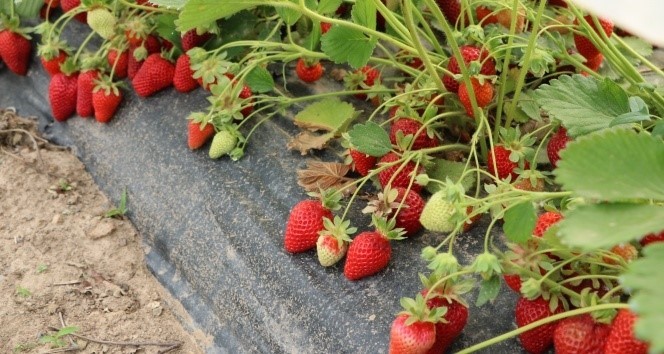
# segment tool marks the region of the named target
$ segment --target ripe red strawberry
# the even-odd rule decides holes
[[[398,132],[402,133],[404,137],[410,135],[414,138],[411,145],[411,150],[419,150],[419,149],[435,147],[439,145],[438,138],[434,135],[433,137],[429,137],[426,129],[421,129],[423,125],[422,123],[416,120],[408,118],[400,118],[392,122],[390,130],[390,140],[393,145],[397,145],[397,136]]]
[[[196,30],[192,29],[184,33],[181,39],[182,48],[184,52],[186,52],[195,47],[203,46],[208,40],[212,38],[213,34],[208,32],[201,35],[197,34]]]
[[[367,86],[371,87],[375,84],[376,80],[380,79],[380,71],[370,66],[363,66],[363,67],[359,69],[365,76],[364,82]]]
[[[492,10],[484,6],[478,6],[475,10],[477,19],[481,22],[482,27],[492,24],[494,24],[498,23],[498,19],[496,15],[491,13],[493,13],[493,11]]]
[[[474,61],[480,61],[482,65],[480,70],[480,74],[485,75],[493,75],[496,73],[495,62],[494,58],[489,58],[489,53],[486,51],[474,46],[463,46],[459,48],[463,59],[467,67]],[[449,92],[457,93],[459,90],[459,84],[453,76],[446,75],[443,78],[444,85]],[[453,74],[460,74],[461,72],[458,61],[457,61],[456,57],[451,57],[446,68]]]
[[[58,7],[60,4],[60,0],[43,0],[44,4],[49,7],[54,8]]]
[[[576,33],[574,35],[574,39],[577,50],[583,57],[589,60],[597,56],[600,52],[594,45],[586,36]],[[611,37],[613,30],[613,24],[610,20],[606,19],[598,18],[599,22],[603,30],[607,37]],[[590,25],[597,34],[598,30],[595,25],[593,21],[592,16],[588,15],[583,17]],[[578,25],[578,20],[575,20],[573,24]]]
[[[425,354],[434,345],[436,338],[436,329],[434,323],[427,321],[416,321],[410,324],[407,324],[410,314],[399,314],[392,324],[390,332],[389,354]]]
[[[114,78],[121,79],[126,78],[128,74],[129,52],[125,50],[121,52],[117,49],[113,48],[108,51],[107,60],[109,65],[112,69],[114,66]]]
[[[88,70],[83,72],[78,76],[77,87],[77,92],[76,111],[79,116],[84,117],[90,117],[94,115],[93,98],[93,90],[95,86],[95,80],[99,78],[99,72],[96,70]]]
[[[448,322],[439,322],[435,324],[436,334],[436,341],[427,353],[429,354],[445,353],[454,341],[462,332],[468,320],[468,308],[461,303],[453,299],[449,299],[441,295],[430,298],[427,302],[428,309],[433,309],[445,306],[448,309],[443,318]],[[421,291],[424,297],[426,294],[427,290]]]
[[[321,34],[324,34],[328,32],[332,26],[332,24],[327,22],[321,22],[320,24]]]
[[[239,94],[239,98],[244,100],[249,98],[248,103],[245,103],[246,106],[241,110],[241,112],[245,118],[246,117],[249,116],[253,111],[254,108],[252,103],[254,100],[252,97],[253,94],[251,90],[248,85],[243,85],[243,87]]]
[[[449,23],[453,26],[456,24],[461,14],[461,5],[459,0],[436,0],[436,2],[441,11]]]
[[[44,56],[40,58],[42,65],[47,72],[51,77],[57,73],[61,72],[60,68],[60,64],[61,64],[68,58],[68,54],[63,50],[59,50],[57,55],[52,57]]]
[[[520,293],[521,285],[521,279],[519,275],[517,274],[504,274],[503,277],[506,285],[517,293]]]
[[[95,118],[98,122],[107,123],[112,119],[119,106],[122,101],[122,92],[115,86],[110,87],[101,85],[95,88],[93,95],[93,103]]]
[[[418,192],[399,187],[394,188],[398,192],[396,200],[394,202],[394,207],[386,217],[391,219],[401,203],[403,203],[395,219],[397,228],[402,228],[405,232],[404,236],[413,236],[423,228],[419,220],[425,205],[425,202]]]
[[[477,104],[480,109],[486,107],[493,99],[494,92],[493,85],[490,81],[486,81],[482,85],[475,77],[470,79],[477,103]],[[474,117],[472,103],[466,86],[463,81],[459,86],[458,93],[459,99],[469,116]]]
[[[358,280],[377,273],[384,269],[390,261],[392,248],[388,239],[380,231],[366,231],[356,236],[350,244],[344,269],[344,275],[350,280]]]
[[[346,82],[348,88],[352,90],[356,90],[369,88],[375,85],[380,79],[380,71],[372,67],[367,65],[360,68],[349,75],[344,79]],[[359,93],[361,94],[355,94],[355,97],[362,100],[367,100],[367,94]]]
[[[193,77],[193,71],[190,66],[190,57],[186,54],[182,54],[176,61],[174,77],[173,78],[173,84],[176,90],[183,93],[189,92],[195,89],[199,86],[197,81]]]
[[[628,263],[634,260],[638,257],[638,251],[634,245],[628,244],[621,244],[613,246],[610,250],[613,255],[606,255],[603,257],[603,261],[608,264],[616,265],[623,261],[626,263]]]
[[[66,120],[75,113],[77,102],[77,86],[78,74],[66,75],[63,73],[58,73],[51,78],[48,89],[50,106],[55,120],[62,122]]]
[[[143,43],[147,51],[148,55],[160,52],[162,47],[158,37],[154,35],[150,34],[151,35],[148,35]]]
[[[604,57],[600,52],[599,54],[592,58],[587,60],[586,65],[587,67],[593,71],[597,72],[599,69],[603,61]]]
[[[8,68],[17,75],[24,76],[27,74],[29,64],[31,49],[31,45],[29,40],[21,34],[6,29],[1,31],[0,32],[0,57]]]
[[[288,221],[286,225],[284,240],[285,250],[291,253],[298,253],[307,251],[316,247],[316,243],[320,233],[324,228],[323,218],[333,219],[332,212],[328,209],[318,200],[303,200],[294,206],[290,213]]]
[[[523,327],[533,322],[563,311],[562,306],[558,306],[554,312],[550,312],[549,302],[541,297],[534,300],[529,300],[525,298],[519,298],[516,305],[515,316],[518,327]],[[530,353],[535,354],[539,354],[543,353],[552,345],[554,332],[557,322],[553,322],[538,327],[534,329],[525,332],[519,335],[519,339],[523,348]]]
[[[604,349],[604,354],[644,354],[648,353],[648,344],[636,339],[634,333],[634,325],[637,318],[636,314],[627,309],[620,309],[617,315],[614,319],[611,325],[611,329],[606,341]]]
[[[502,145],[495,145],[492,151],[490,151],[487,157],[487,165],[489,173],[496,176],[500,179],[504,179],[511,175],[511,180],[515,180],[518,175],[515,170],[519,165],[509,159],[511,152]],[[494,170],[494,160],[496,165],[496,170]],[[527,168],[528,164],[526,162],[525,167]]]
[[[596,322],[589,313],[567,318],[560,321],[554,332],[554,346],[556,354],[576,354],[580,353],[589,354],[603,354],[603,347],[611,328],[609,325]]]
[[[547,155],[550,162],[554,168],[556,167],[558,162],[560,159],[560,151],[564,149],[568,142],[572,140],[570,136],[567,135],[567,130],[561,126],[558,130],[550,139],[547,145]]]
[[[195,119],[191,118],[188,122],[188,147],[193,150],[201,147],[209,140],[215,135],[215,129],[213,124],[207,123],[203,126],[202,122],[197,122]]]
[[[416,164],[411,160],[400,169],[400,164],[396,164],[379,171],[379,179],[382,187],[384,188],[389,185],[393,188],[400,187],[407,188],[410,184],[412,178],[414,173],[416,175],[422,173],[423,169],[421,164],[416,172],[415,169]],[[390,152],[380,159],[379,164],[386,164],[398,161],[400,158],[395,152]],[[418,193],[421,189],[421,185],[414,182],[410,188]]]
[[[558,222],[563,218],[562,214],[557,212],[547,211],[539,216],[536,222],[535,227],[533,231],[533,235],[537,237],[542,237],[545,232],[554,224]]]
[[[135,53],[137,49],[138,48],[131,48],[128,55],[127,70],[127,76],[130,80],[134,80],[133,79],[140,69],[144,62],[144,60],[140,60],[136,58]]]
[[[168,60],[163,58],[160,54],[156,53],[148,56],[144,63],[141,67],[132,81],[132,84],[136,93],[141,97],[148,97],[172,85],[175,71],[174,65]]]
[[[363,176],[367,176],[371,170],[375,168],[377,162],[377,158],[363,153],[359,151],[353,149],[349,149],[349,154],[352,160],[353,167],[352,165],[353,170],[357,172]]]
[[[65,13],[73,10],[81,5],[81,0],[61,0],[61,7],[62,9]],[[87,12],[83,12],[78,14],[73,17],[78,21],[83,23],[87,23]]]
[[[642,247],[643,246],[644,247],[652,243],[660,242],[664,242],[664,230],[657,234],[653,233],[652,233],[645,236],[639,241]]]
[[[322,77],[323,73],[323,67],[320,62],[316,61],[315,63],[309,64],[304,59],[300,58],[297,62],[296,67],[296,73],[299,79],[307,83],[311,83],[316,81]]]

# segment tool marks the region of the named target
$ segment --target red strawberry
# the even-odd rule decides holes
[[[453,26],[456,24],[461,14],[461,5],[459,0],[436,0],[437,5],[441,10],[448,22]]]
[[[550,139],[547,145],[547,155],[550,162],[554,168],[556,167],[558,162],[560,159],[560,151],[564,149],[568,142],[572,140],[567,134],[567,130],[561,126],[558,130]]]
[[[554,332],[554,346],[556,354],[575,354],[579,353],[588,354],[603,354],[603,347],[611,327],[606,324],[597,323],[589,313],[567,318],[559,322]]]
[[[93,90],[95,86],[95,80],[99,78],[99,72],[96,70],[83,71],[78,77],[77,86],[77,92],[76,111],[79,116],[84,117],[90,117],[94,115],[93,98]]]
[[[286,226],[284,240],[285,249],[291,253],[298,253],[307,251],[316,247],[316,243],[320,233],[324,228],[323,218],[333,219],[332,212],[328,209],[318,200],[303,200],[294,206],[290,213],[288,221]]]
[[[503,277],[506,284],[506,285],[517,293],[520,293],[521,285],[521,279],[519,275],[517,274],[504,274]]]
[[[363,153],[359,151],[353,149],[349,149],[349,154],[352,159],[353,166],[353,170],[357,172],[363,176],[367,176],[371,170],[375,168],[377,162],[377,158]]]
[[[53,116],[56,120],[61,122],[66,121],[69,117],[75,113],[77,104],[77,88],[78,74],[66,75],[63,73],[58,73],[52,77],[48,87],[50,105],[52,110]]]
[[[0,57],[11,71],[18,75],[23,76],[27,74],[29,64],[31,49],[31,45],[29,40],[21,34],[7,30],[2,30],[0,33]]]
[[[643,246],[644,247],[652,243],[660,242],[664,241],[664,230],[658,234],[652,233],[645,236],[639,241],[642,247]]]
[[[160,54],[156,53],[148,56],[144,63],[141,67],[132,81],[132,84],[136,93],[141,97],[148,97],[172,85],[175,71],[175,67],[171,62],[164,58]]]
[[[392,144],[397,145],[397,133],[401,132],[404,137],[409,135],[415,137],[412,142],[411,149],[416,150],[427,148],[435,147],[439,145],[439,142],[436,136],[430,137],[427,133],[427,129],[422,129],[423,124],[416,120],[408,118],[401,118],[394,121],[393,122],[390,129],[390,140]]]
[[[486,107],[493,99],[494,92],[493,85],[490,81],[486,81],[482,85],[475,77],[470,79],[477,103],[477,104],[480,109]],[[459,99],[469,116],[474,117],[472,103],[466,86],[463,81],[459,86],[458,93]]]
[[[49,7],[54,8],[58,7],[60,4],[60,0],[43,0],[44,4]]]
[[[57,55],[53,57],[49,58],[46,56],[42,56],[40,59],[42,64],[44,68],[50,76],[54,75],[61,72],[60,68],[60,64],[61,64],[68,58],[68,54],[63,50],[59,50]]]
[[[518,327],[523,327],[531,323],[563,311],[562,306],[558,306],[553,313],[549,307],[549,302],[541,297],[534,300],[529,300],[525,298],[519,298],[516,305],[515,316]],[[534,329],[525,332],[519,335],[519,339],[523,348],[530,353],[535,354],[539,354],[543,353],[552,345],[554,332],[557,322],[553,322],[538,327]]]
[[[161,50],[161,44],[158,37],[154,35],[150,34],[151,35],[148,35],[143,43],[147,51],[148,55],[156,53],[159,53]]]
[[[600,52],[594,45],[586,36],[576,33],[574,35],[574,39],[577,50],[583,57],[589,60],[597,56]],[[599,18],[599,22],[603,30],[607,37],[611,37],[613,30],[613,24],[610,20]],[[597,29],[593,21],[592,16],[588,15],[583,17],[590,25],[597,34]],[[574,24],[578,25],[578,20],[575,20]]]
[[[616,265],[622,262],[628,263],[634,260],[638,257],[638,251],[634,245],[628,244],[621,244],[613,246],[610,250],[611,255],[603,255],[603,261],[608,264]]]
[[[471,46],[463,46],[459,48],[465,64],[468,67],[471,62],[476,61],[480,61],[482,65],[480,70],[480,74],[487,75],[493,75],[496,73],[495,62],[493,58],[489,58],[488,52],[477,47]],[[459,84],[453,76],[446,75],[443,78],[444,85],[449,92],[457,93],[459,90]],[[460,74],[461,72],[458,61],[457,61],[456,57],[451,57],[446,68],[453,74]]]
[[[594,57],[587,60],[586,65],[587,67],[593,71],[597,72],[599,69],[603,61],[604,57],[600,52],[599,54],[598,54]]]
[[[196,30],[194,29],[188,31],[182,36],[181,40],[183,51],[186,52],[195,47],[203,46],[207,41],[213,37],[212,33],[205,33],[201,35],[197,34]]]
[[[397,210],[399,205],[403,203],[396,217],[396,228],[403,228],[405,232],[405,236],[412,236],[421,230],[422,226],[419,220],[425,205],[425,201],[417,192],[400,187],[396,187],[398,194],[394,204],[395,208],[391,212],[386,215],[388,219],[392,218],[394,214]]]
[[[372,87],[376,82],[380,80],[380,71],[372,67],[367,65],[362,67],[354,72],[349,76],[348,83],[349,88],[354,90],[359,89],[363,89],[367,87]],[[362,100],[367,100],[367,94],[355,94],[355,97]]]
[[[446,322],[439,322],[435,324],[436,334],[436,341],[427,353],[429,354],[445,353],[453,342],[462,332],[468,320],[468,308],[461,303],[455,300],[446,298],[442,294],[433,297],[427,301],[427,306],[431,309],[442,307],[446,307],[447,311],[443,317]],[[427,290],[422,291],[423,296],[426,295]]]
[[[311,83],[316,81],[322,77],[323,73],[323,68],[320,62],[316,61],[310,65],[304,59],[300,58],[296,65],[296,73],[299,79],[307,83]]]
[[[61,0],[61,7],[64,12],[68,12],[73,10],[81,5],[81,0]],[[87,23],[87,12],[83,11],[82,13],[77,14],[74,18],[78,21],[83,23]]]
[[[175,71],[173,79],[173,84],[176,90],[183,93],[189,92],[195,89],[199,86],[197,81],[193,77],[193,72],[190,66],[190,58],[187,54],[183,54],[177,59],[175,67]]]
[[[376,80],[380,79],[380,72],[376,69],[370,66],[365,66],[359,69],[365,76],[364,82],[367,86],[371,87],[375,84]]]
[[[611,325],[611,329],[605,344],[604,351],[605,354],[644,354],[648,353],[648,344],[636,339],[634,333],[634,325],[637,317],[634,313],[627,309],[620,309],[617,315],[614,319]]]
[[[252,103],[255,99],[251,98],[253,94],[249,86],[246,85],[245,84],[239,94],[239,98],[244,100],[249,99],[247,104],[245,102],[245,106],[241,111],[244,117],[248,116],[252,113],[254,108]]]
[[[366,231],[356,236],[350,244],[344,269],[344,275],[350,280],[358,280],[377,273],[384,269],[390,261],[392,248],[388,239],[380,231]]]
[[[113,117],[122,100],[122,92],[114,86],[112,88],[101,86],[102,87],[97,87],[93,93],[93,105],[95,113],[95,119],[99,122],[104,123],[108,123]]]
[[[494,12],[492,10],[484,6],[478,6],[475,10],[477,18],[481,23],[482,27],[492,24],[498,23],[498,19],[495,14],[491,14]]]
[[[131,48],[128,56],[127,71],[127,77],[131,80],[132,80],[140,69],[144,61],[145,60],[138,60],[134,54],[137,48]]]
[[[118,49],[113,48],[108,51],[107,60],[109,65],[112,69],[114,66],[114,78],[121,79],[126,78],[128,73],[129,54],[126,50],[119,53]]]
[[[409,324],[407,322],[411,316],[408,314],[399,314],[392,324],[390,332],[389,354],[425,354],[434,345],[436,338],[436,329],[434,323],[427,321],[415,321]]]
[[[539,216],[536,222],[535,227],[533,231],[533,235],[537,237],[542,237],[545,232],[554,224],[558,222],[563,218],[562,214],[557,212],[547,211]]]
[[[495,145],[492,151],[487,155],[487,165],[489,173],[496,176],[500,179],[504,179],[511,175],[511,180],[515,180],[518,175],[515,170],[519,165],[509,159],[511,152],[502,145]],[[494,170],[494,160],[496,165],[497,170]],[[526,161],[525,168],[528,168],[528,164]]]
[[[548,4],[552,6],[556,6],[560,7],[567,8],[568,4],[567,6],[566,0],[548,0]]]
[[[321,34],[324,34],[328,32],[332,26],[332,24],[327,22],[321,22],[320,24]]]
[[[207,123],[202,127],[202,122],[197,122],[192,118],[188,123],[188,147],[193,150],[201,147],[210,139],[215,135],[215,130],[213,124]]]
[[[414,178],[413,174],[420,174],[424,170],[420,165],[418,171],[415,171],[416,164],[412,161],[408,161],[402,169],[400,164],[395,164],[382,170],[379,173],[379,179],[382,187],[384,188],[389,185],[394,188],[399,187],[408,188],[412,177]],[[380,159],[379,164],[386,164],[398,161],[400,158],[395,152],[390,152]],[[421,189],[421,185],[414,182],[410,188],[418,193]]]

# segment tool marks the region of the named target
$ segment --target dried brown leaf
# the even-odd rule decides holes
[[[300,151],[301,155],[306,155],[310,150],[315,149],[319,150],[324,148],[329,141],[333,138],[334,134],[329,134],[317,135],[307,131],[304,131],[299,134],[290,141],[287,145],[288,149],[292,150],[296,150]]]
[[[350,170],[350,166],[341,163],[331,162],[325,162],[313,160],[308,160],[306,169],[301,169],[297,171],[298,179],[298,184],[304,188],[307,192],[318,191],[322,189],[334,188],[340,191],[343,187],[343,192],[347,194],[353,191],[355,187],[344,188],[348,184],[354,180],[345,176]]]

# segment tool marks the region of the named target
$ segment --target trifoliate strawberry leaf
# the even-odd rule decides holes
[[[564,218],[559,223],[560,227],[558,234],[563,243],[586,250],[594,250],[600,248],[608,248],[615,245],[639,239],[647,234],[664,230],[664,207],[655,205],[622,203],[608,203],[602,204],[580,206],[564,214]]]
[[[371,121],[364,124],[356,124],[348,133],[349,140],[354,149],[374,157],[381,157],[391,151],[392,147],[388,133],[379,125]]]
[[[324,53],[329,56],[330,60],[338,64],[348,63],[351,67],[356,68],[364,66],[368,61],[372,54],[377,43],[377,39],[366,35],[361,31],[341,26],[332,26],[330,30],[321,39],[321,48]]]
[[[505,212],[503,229],[509,241],[522,244],[528,241],[531,237],[537,220],[537,216],[532,202],[523,202],[510,208]]]
[[[342,4],[343,0],[320,0],[318,4],[317,12],[324,15],[327,14],[331,14],[335,12],[340,6]]]
[[[313,131],[323,130],[335,133],[339,133],[344,131],[350,123],[356,116],[356,112],[354,108],[351,104],[341,101],[337,98],[329,98],[313,103],[308,106],[294,117],[294,123],[299,127]]]
[[[356,0],[351,12],[351,16],[354,23],[361,25],[370,29],[376,29],[376,6],[373,0]]]
[[[458,181],[461,177],[466,169],[466,163],[453,161],[442,159],[436,159],[426,168],[427,175],[432,179],[440,181],[445,181],[449,179],[453,181]],[[464,187],[465,190],[471,190],[474,185],[476,180],[474,174],[466,174],[463,179],[460,180],[460,184]],[[443,188],[443,185],[439,183],[428,183],[425,188],[432,194]]]
[[[182,9],[184,6],[188,1],[189,0],[150,0],[150,4],[151,3],[160,7],[178,10]]]
[[[627,93],[615,82],[607,78],[601,81],[594,78],[580,75],[569,76],[565,75],[553,80],[548,84],[542,85],[533,92],[533,96],[539,105],[552,116],[560,120],[567,129],[570,136],[575,137],[583,135],[609,127],[611,121],[622,114],[630,112]]]
[[[643,249],[644,257],[638,259],[630,264],[627,271],[622,277],[622,284],[627,288],[631,289],[632,293],[629,302],[633,310],[638,316],[635,326],[635,333],[637,338],[649,343],[649,350],[653,353],[659,353],[664,352],[664,338],[661,334],[661,328],[664,328],[664,304],[661,300],[664,296],[664,272],[659,271],[664,267],[664,243],[655,243]]]
[[[245,79],[245,83],[250,87],[253,92],[262,93],[268,92],[272,91],[275,85],[273,77],[267,69],[261,66],[257,66],[250,71],[247,75]]]
[[[490,301],[492,302],[497,296],[499,293],[501,285],[500,277],[498,275],[494,275],[487,280],[483,280],[481,284],[477,300],[475,305],[479,307]]]
[[[180,13],[180,16],[176,23],[180,32],[184,33],[188,30],[207,25],[219,19],[225,18],[243,10],[264,4],[264,1],[258,0],[226,0],[222,1],[216,0],[189,0],[183,7]]]
[[[637,122],[651,120],[648,107],[643,99],[637,96],[633,96],[629,98],[629,105],[631,112],[623,114],[619,116],[612,120],[609,126],[612,127],[617,125],[633,123]]]
[[[589,135],[569,143],[565,149],[560,152],[561,159],[554,171],[556,182],[562,185],[563,189],[572,191],[579,196],[607,201],[622,201],[630,199],[639,199],[664,201],[664,141],[645,133],[640,133],[630,130],[623,129],[617,130],[613,129]]]

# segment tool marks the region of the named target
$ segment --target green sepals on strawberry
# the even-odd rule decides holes
[[[104,75],[96,81],[96,85],[93,91],[92,100],[95,118],[99,123],[108,123],[113,117],[122,101],[123,96],[121,90],[119,89],[120,83],[116,82],[113,82],[111,76]]]
[[[349,73],[343,78],[345,87],[350,90],[367,90],[372,88],[376,85],[380,85],[380,81],[381,75],[379,70],[371,66],[364,66],[359,69]],[[355,97],[362,100],[367,100],[368,95],[364,93],[356,93]]]
[[[129,17],[127,21],[122,24],[121,26],[124,31],[125,37],[127,41],[131,46],[136,47],[140,46],[150,33],[152,32],[151,25],[148,21],[151,18],[149,17],[136,16],[138,17]]]
[[[70,54],[70,50],[63,41],[57,40],[49,40],[44,38],[42,43],[38,45],[38,52],[42,65],[49,75],[52,76],[59,72],[60,72],[60,65],[67,59]]]
[[[231,72],[236,65],[231,62],[226,60],[225,52],[218,55],[209,55],[206,51],[201,48],[194,48],[186,52],[190,59],[191,68],[194,72],[192,77],[197,80],[200,86],[209,91],[214,84],[221,84],[224,80],[229,81],[227,74]]]
[[[519,130],[514,128],[505,129],[500,127],[500,137],[501,143],[495,145],[487,156],[487,164],[488,172],[501,180],[509,177],[511,181],[515,180],[518,175],[518,169],[523,170],[528,169],[530,165],[528,161],[534,158],[534,150],[531,146],[535,143],[535,138],[527,135],[521,137]]]
[[[296,64],[295,71],[299,79],[306,83],[312,83],[320,79],[323,75],[324,69],[321,63],[317,60],[311,60],[303,58],[299,58]]]
[[[531,300],[524,298],[519,298],[516,305],[515,312],[515,318],[518,327],[523,327],[534,322],[551,316],[558,313],[563,312],[562,306],[558,306],[551,309],[550,302],[539,296],[538,298]],[[558,322],[551,322],[527,331],[519,335],[519,340],[523,348],[530,353],[535,354],[541,354],[550,348],[553,343],[554,332]]]
[[[392,247],[389,240],[396,240],[403,239],[403,229],[395,229],[395,220],[388,221],[384,218],[373,216],[372,220],[375,230],[361,233],[354,238],[348,250],[346,262],[344,268],[344,274],[347,279],[354,281],[376,274],[386,268],[391,258]]]
[[[309,195],[317,198],[300,201],[291,209],[284,233],[284,246],[287,252],[292,253],[301,253],[315,248],[320,232],[324,230],[324,218],[333,219],[332,211],[340,208],[339,202],[342,194],[333,189],[324,190],[319,193],[312,193]]]
[[[421,230],[422,226],[419,220],[424,208],[425,202],[417,192],[400,187],[387,188],[383,191],[378,193],[377,197],[369,202],[367,206],[361,211],[364,213],[370,213],[379,217],[394,218],[396,221],[396,227],[404,229],[405,236],[409,237],[414,235]]]
[[[456,257],[452,254],[447,252],[443,253],[439,253],[436,249],[430,246],[426,246],[422,251],[421,258],[430,263],[426,267],[431,270],[433,275],[440,277],[449,275],[459,271],[460,265]],[[421,276],[420,278],[425,285],[427,284]]]
[[[327,218],[323,218],[324,229],[320,232],[316,244],[318,260],[322,266],[327,267],[334,265],[344,257],[348,249],[348,245],[351,241],[350,235],[358,230],[354,227],[350,227],[350,220],[344,220],[337,216],[335,216],[333,221]]]
[[[225,126],[218,131],[214,136],[211,144],[209,150],[209,157],[213,159],[217,159],[225,155],[229,155],[236,147],[238,142],[237,130],[229,126]]]
[[[418,294],[415,299],[409,298],[402,298],[400,302],[405,311],[399,313],[393,322],[390,331],[389,352],[393,354],[427,353],[433,346],[436,340],[436,329],[435,324],[440,322],[447,311],[447,307],[438,307],[434,309],[429,309],[422,294]]]
[[[189,115],[188,119],[188,130],[187,141],[189,149],[194,150],[201,147],[215,135],[215,129],[213,124],[211,123],[208,115],[202,112],[194,112]]]

